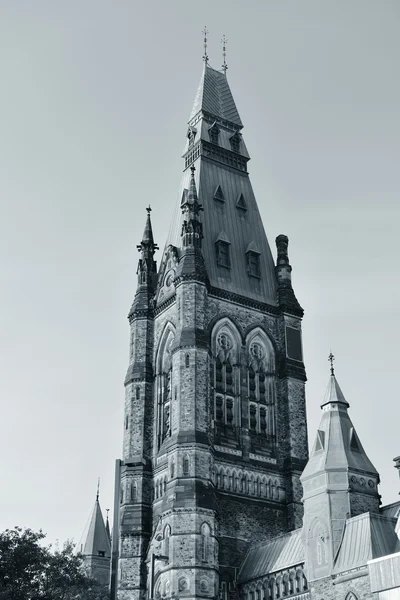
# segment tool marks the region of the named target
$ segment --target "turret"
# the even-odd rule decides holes
[[[379,514],[380,497],[378,492],[379,474],[365,453],[348,413],[349,405],[344,396],[335,377],[333,366],[331,366],[331,374],[325,396],[321,406],[323,413],[309,460],[301,477],[304,493],[304,533],[306,540],[306,555],[308,580],[329,576],[332,572],[334,559],[340,544],[347,518],[368,512]]]

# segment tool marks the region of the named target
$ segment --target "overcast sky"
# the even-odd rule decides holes
[[[183,168],[182,153],[188,119],[202,69],[202,27],[208,25],[210,65],[218,69],[221,64],[220,38],[224,32],[228,39],[228,77],[244,126],[244,138],[251,156],[250,175],[274,255],[276,234],[287,233],[296,294],[305,310],[303,328],[310,443],[314,439],[329,373],[328,352],[335,352],[337,378],[350,405],[350,414],[368,455],[381,474],[383,502],[397,501],[400,483],[391,459],[399,454],[399,305],[400,81],[398,69],[400,4],[395,0],[204,0],[197,4],[182,0],[68,0],[0,0],[0,287],[0,391],[1,413],[0,456],[0,530],[17,524],[47,531],[50,541],[79,538],[94,502],[98,475],[102,478],[100,499],[103,509],[113,506],[114,460],[122,455],[124,381],[128,361],[129,335],[127,316],[136,286],[137,249],[145,222],[145,206],[151,202],[155,240],[163,247]]]

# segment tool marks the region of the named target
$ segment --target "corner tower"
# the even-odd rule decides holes
[[[306,550],[307,577],[309,581],[331,576],[347,519],[366,513],[379,514],[380,496],[378,492],[379,474],[365,453],[348,413],[349,405],[341,391],[331,366],[331,375],[323,402],[321,406],[323,412],[315,441],[309,460],[301,478],[304,491],[304,531]]]
[[[125,600],[148,597],[227,598],[236,596],[236,574],[250,542],[276,536],[302,525],[301,487],[299,477],[308,459],[304,386],[306,378],[302,355],[301,322],[303,311],[293,293],[286,235],[277,236],[278,259],[275,265],[247,171],[249,156],[241,132],[243,127],[225,73],[213,70],[206,61],[187,129],[183,175],[176,206],[157,276],[140,281],[131,312],[131,362],[127,374],[123,464],[120,481],[120,531],[118,599]],[[147,272],[155,273],[153,241]]]

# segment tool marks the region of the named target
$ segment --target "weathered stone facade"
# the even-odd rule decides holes
[[[116,524],[120,541],[114,547],[112,588],[119,600],[194,598],[265,600],[287,597],[321,599],[341,597],[370,598],[364,572],[347,580],[336,561],[344,536],[359,526],[390,528],[392,523],[385,516],[380,523],[379,476],[365,455],[347,413],[347,403],[333,377],[312,457],[308,457],[304,369],[301,336],[302,310],[292,288],[287,236],[276,237],[277,259],[273,260],[247,173],[248,154],[240,133],[242,126],[225,75],[206,66],[189,123],[180,198],[158,271],[149,211],[140,250],[137,291],[129,316],[131,328],[129,366],[125,381],[126,389],[122,464],[116,489]],[[356,521],[370,510],[375,519]]]

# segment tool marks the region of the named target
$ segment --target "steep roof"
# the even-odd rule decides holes
[[[395,528],[396,520],[379,515],[373,514],[368,512],[347,520],[342,541],[335,562],[334,573],[338,573],[366,565],[368,560],[381,557],[399,551],[399,541],[395,532]]]
[[[238,112],[225,74],[218,71],[205,64],[204,68],[189,121],[200,112],[205,112],[215,117],[232,122],[242,128],[242,123]]]
[[[336,469],[361,471],[378,477],[377,471],[367,456],[347,411],[349,406],[337,382],[335,375],[331,375],[322,406],[323,412],[316,438],[309,460],[300,479],[304,480],[322,471]]]
[[[245,558],[238,577],[239,582],[243,582],[255,579],[264,575],[303,563],[305,559],[304,547],[302,537],[302,529],[298,529],[287,534],[278,537],[266,542],[251,547]]]
[[[110,538],[105,525],[98,499],[96,501],[80,542],[77,547],[77,551],[86,556],[99,556],[99,552],[105,552],[104,556],[109,557],[111,556],[111,551]]]
[[[239,131],[242,125],[225,75],[205,65],[191,115],[189,134],[184,152],[185,166],[165,247],[165,252],[171,244],[179,250],[182,246],[182,228],[184,219],[182,213],[182,199],[188,192],[191,178],[190,167],[195,166],[195,179],[199,203],[204,208],[199,217],[202,224],[203,237],[201,249],[207,274],[212,287],[266,304],[277,306],[277,286],[274,262],[247,170],[248,155],[246,147]],[[222,231],[230,242],[229,250],[229,265],[222,265],[217,262],[217,241]],[[246,251],[252,242],[260,255],[259,277],[249,275],[249,256]],[[210,131],[218,121],[218,141],[213,140]],[[159,272],[163,272],[166,256],[164,252]],[[239,147],[232,144],[232,138],[239,139]]]

